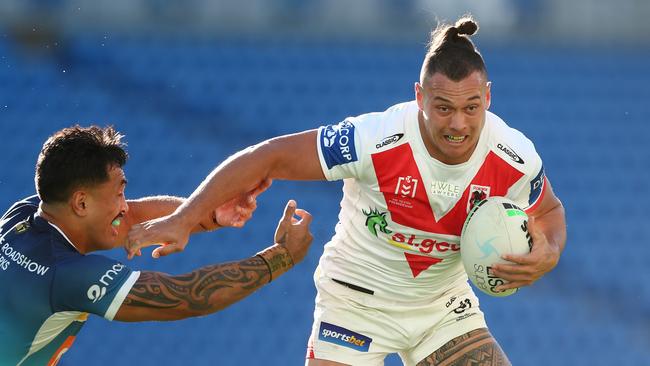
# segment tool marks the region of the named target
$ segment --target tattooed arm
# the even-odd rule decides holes
[[[309,229],[311,215],[304,210],[296,209],[295,201],[290,201],[285,209],[284,215],[278,226],[275,235],[276,244],[249,258],[235,262],[205,266],[187,274],[175,276],[163,273],[143,271],[133,286],[116,315],[114,319],[122,321],[172,320],[209,314],[225,308],[251,294],[259,288],[280,276],[305,257],[312,239]],[[294,218],[294,213],[301,219]]]

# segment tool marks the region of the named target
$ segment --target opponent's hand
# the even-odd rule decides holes
[[[533,241],[532,249],[530,253],[523,255],[503,255],[502,258],[514,264],[497,264],[492,267],[493,274],[509,282],[499,286],[495,289],[499,291],[531,285],[545,274],[550,271],[557,265],[560,255],[560,251],[558,247],[549,243],[543,232],[536,226],[534,218],[530,216],[528,224],[528,229]]]
[[[269,179],[264,179],[257,187],[250,191],[223,204],[214,211],[214,224],[223,227],[234,227],[238,228],[243,227],[246,222],[250,219],[257,206],[256,198],[271,186],[272,181]],[[217,227],[211,227],[212,230]]]
[[[125,247],[129,259],[132,259],[134,255],[139,255],[142,248],[154,245],[159,245],[151,254],[153,258],[158,258],[173,253],[179,252],[183,250],[187,244],[192,227],[181,222],[179,218],[174,215],[169,215],[163,217],[144,222],[140,224],[133,225],[128,234],[128,238]]]
[[[312,220],[311,214],[305,210],[297,208],[297,203],[293,200],[289,200],[285,208],[284,213],[277,226],[274,238],[274,242],[285,247],[291,256],[295,265],[303,260],[307,253],[311,244],[313,237],[309,230],[309,226]]]

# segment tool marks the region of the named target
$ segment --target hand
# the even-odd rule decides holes
[[[535,223],[535,219],[531,216],[528,223],[528,229],[533,241],[532,249],[530,253],[523,255],[504,255],[502,258],[515,264],[497,264],[492,267],[493,273],[497,276],[509,282],[499,286],[495,289],[499,291],[527,286],[531,285],[545,274],[550,271],[557,265],[560,255],[560,248],[549,243],[543,232],[539,229]]]
[[[265,179],[255,188],[239,197],[233,199],[223,204],[214,211],[214,224],[223,227],[234,227],[238,228],[243,227],[246,222],[250,219],[257,206],[256,197],[269,188],[272,182],[270,179]]]
[[[293,200],[289,200],[285,208],[284,214],[277,226],[274,238],[275,243],[285,247],[291,256],[292,260],[296,264],[303,260],[308,251],[313,238],[312,234],[309,230],[309,226],[312,220],[311,214],[303,209],[297,209],[297,203]],[[294,215],[298,216],[301,219],[297,219]]]
[[[159,245],[151,254],[153,258],[158,258],[166,255],[184,250],[189,238],[191,227],[183,223],[175,215],[169,215],[163,217],[137,224],[132,226],[128,234],[128,238],[125,247],[128,255],[128,259],[132,259],[134,255],[139,255],[142,248],[154,245]]]

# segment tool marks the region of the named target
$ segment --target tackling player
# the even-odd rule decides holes
[[[415,90],[415,100],[393,106],[383,112],[351,117],[340,123],[301,133],[271,139],[242,151],[218,166],[173,215],[134,226],[129,236],[130,251],[155,243],[167,243],[155,249],[156,256],[183,250],[190,230],[208,209],[253,188],[264,179],[319,180],[344,180],[343,195],[336,233],[326,247],[314,276],[317,291],[313,326],[307,352],[307,365],[382,365],[387,353],[397,353],[407,365],[462,364],[508,365],[507,357],[489,331],[460,261],[460,233],[468,211],[476,200],[491,196],[506,196],[525,208],[531,218],[530,229],[534,244],[531,253],[523,256],[503,256],[513,264],[494,266],[494,274],[509,281],[500,290],[530,285],[556,266],[566,241],[564,209],[553,192],[532,142],[488,110],[491,101],[490,84],[483,59],[469,37],[477,31],[478,25],[468,16],[451,25],[441,25],[434,30]]]
[[[212,313],[240,300],[284,273],[305,257],[312,239],[309,229],[310,213],[297,208],[294,201],[289,201],[275,234],[275,244],[249,258],[235,262],[210,265],[182,275],[132,270],[122,263],[104,256],[88,253],[115,248],[123,243],[132,224],[171,213],[183,200],[172,197],[156,197],[126,202],[124,194],[126,181],[122,167],[128,158],[120,141],[122,136],[112,129],[72,127],[57,132],[45,142],[38,159],[35,178],[38,195],[17,202],[0,218],[0,340],[0,365],[54,365],[69,348],[90,313],[121,321],[173,320]],[[263,181],[260,185],[213,210],[208,210],[194,227],[194,231],[212,230],[224,225],[241,227],[250,217],[256,206],[255,197],[269,186],[270,181]]]

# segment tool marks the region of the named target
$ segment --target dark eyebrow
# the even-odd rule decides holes
[[[449,100],[443,97],[437,96],[433,98],[435,99],[433,100],[438,100],[442,101],[446,103],[452,104],[452,101]],[[474,96],[468,98],[467,101],[478,99],[480,100],[482,98],[478,95],[474,95]]]

